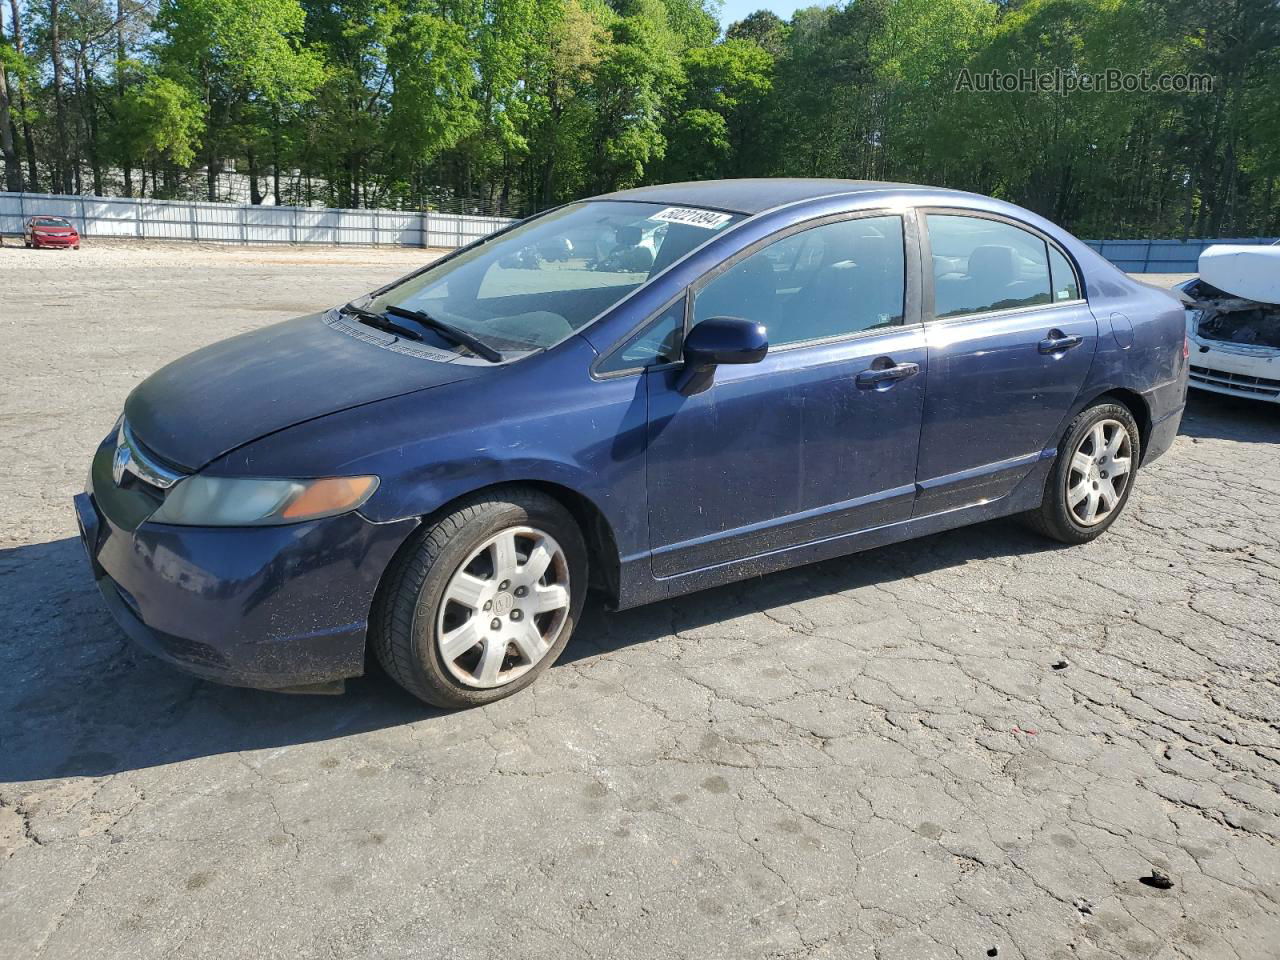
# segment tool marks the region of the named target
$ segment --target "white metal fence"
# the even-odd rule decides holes
[[[326,209],[245,205],[201,202],[0,192],[0,235],[21,235],[26,218],[39,214],[64,217],[86,238],[105,237],[232,243],[282,243],[340,245],[380,245],[455,248],[503,228],[512,221],[503,217],[448,214],[432,211],[399,211],[364,209]]]
[[[1088,241],[1088,245],[1122,270],[1133,273],[1198,273],[1198,255],[1213,244],[1267,245],[1276,242],[1276,238],[1226,238],[1210,239],[1196,238],[1184,240],[1166,239]]]
[[[406,211],[259,206],[221,203],[0,192],[0,235],[21,235],[26,218],[40,213],[68,218],[85,238],[108,237],[230,243],[280,243],[334,245],[378,245],[456,248],[511,224],[510,218],[452,214],[433,211]],[[1090,240],[1089,245],[1122,269],[1131,272],[1195,273],[1200,252],[1213,243],[1271,243],[1275,238],[1160,240]]]

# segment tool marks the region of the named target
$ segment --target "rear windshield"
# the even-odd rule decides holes
[[[631,201],[589,201],[568,205],[510,231],[404,281],[359,306],[379,313],[393,306],[425,312],[503,351],[535,350],[555,344],[583,326],[678,259],[741,219],[741,215],[701,209]]]

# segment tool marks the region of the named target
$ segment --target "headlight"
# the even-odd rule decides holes
[[[216,526],[247,526],[287,524],[345,513],[356,509],[366,502],[379,485],[377,476],[340,477],[310,480],[231,478],[209,477],[197,474],[182,480],[172,488],[161,506],[150,518],[151,522],[181,525]]]

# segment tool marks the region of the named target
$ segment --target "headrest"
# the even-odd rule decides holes
[[[884,237],[873,234],[858,234],[847,228],[843,229],[838,228],[829,231],[825,237],[824,266],[830,266],[846,261],[852,261],[860,265],[866,260],[882,260],[888,244]]]
[[[992,286],[999,287],[1007,286],[1017,278],[1017,264],[1015,251],[1011,247],[994,245],[984,245],[973,249],[968,260],[967,273],[971,278]]]

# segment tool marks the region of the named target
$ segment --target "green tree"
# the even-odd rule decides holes
[[[867,134],[865,109],[869,93],[874,89],[875,69],[871,48],[872,38],[884,21],[886,0],[863,0],[843,8],[813,7],[797,11],[791,22],[783,57],[778,61],[776,92],[770,103],[770,142],[776,144],[777,155],[770,164],[773,172],[807,176],[846,176],[857,173],[850,158],[862,148]]]
[[[804,175],[916,181],[971,189],[1023,203],[1086,234],[1280,233],[1280,7],[1275,0],[857,0],[800,9],[787,22],[762,9],[729,26],[720,40],[715,0],[28,0],[0,0],[0,148],[6,185],[133,194],[138,171],[143,194],[218,196],[224,163],[247,173],[250,199],[351,206],[440,206],[530,211],[592,193],[664,179],[765,175]],[[957,89],[957,77],[996,70],[1210,74],[1211,92],[1060,93],[1044,90],[989,94]]]
[[[130,87],[123,98],[119,119],[121,144],[145,166],[148,160],[154,165],[162,161],[181,167],[193,163],[200,145],[200,135],[204,125],[205,106],[189,86],[164,76],[154,75]]]
[[[390,8],[387,14],[387,67],[390,92],[387,136],[390,161],[396,174],[405,177],[453,147],[480,127],[481,119],[474,93],[476,84],[468,32],[462,23],[414,5]]]
[[[611,35],[606,25],[614,19],[614,13],[597,0],[564,0],[548,25],[547,40],[532,60],[527,84],[530,154],[525,166],[524,182],[533,206],[538,209],[572,197],[587,189],[591,166],[588,153],[593,110],[589,96],[595,73],[611,44]]]
[[[743,19],[730,24],[724,33],[727,40],[748,40],[756,43],[776,59],[784,54],[786,41],[789,30],[788,24],[771,11],[762,9],[752,13]]]
[[[755,172],[764,137],[761,111],[772,88],[774,58],[753,40],[728,39],[713,46],[689,49],[683,60],[685,87],[681,106],[668,137],[671,146],[661,172],[668,179],[696,179],[720,176],[739,176]]]
[[[163,0],[155,22],[163,37],[159,50],[160,62],[174,75],[183,75],[205,104],[207,128],[205,134],[208,198],[218,199],[217,178],[227,151],[236,144],[231,132],[250,103],[278,106],[304,102],[311,98],[322,77],[320,62],[300,43],[305,16],[297,0]]]
[[[595,161],[589,188],[599,193],[640,183],[649,165],[662,159],[667,148],[663,128],[666,110],[677,92],[682,77],[677,51],[677,39],[666,21],[665,7],[657,0],[631,0],[628,15],[617,18],[609,27],[610,42],[605,45],[588,94],[593,106],[591,149]]]

